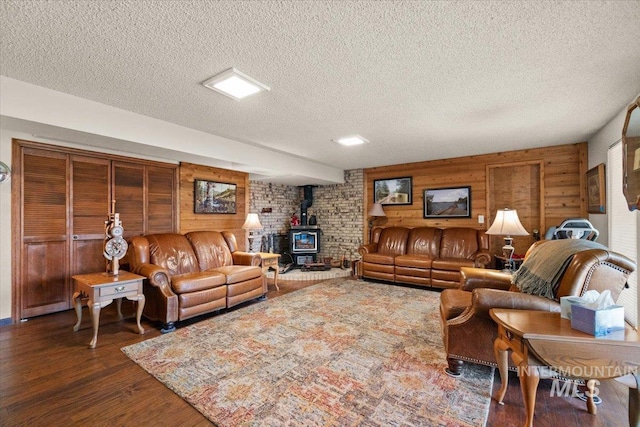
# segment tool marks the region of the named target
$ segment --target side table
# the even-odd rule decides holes
[[[495,308],[490,310],[491,317],[498,325],[498,337],[493,345],[502,383],[496,400],[501,404],[507,389],[508,362],[507,351],[512,350],[512,358],[518,369],[526,413],[525,426],[533,426],[536,395],[541,368],[548,367],[562,377],[578,379],[587,379],[587,410],[592,414],[597,413],[593,397],[595,393],[595,380],[630,376],[635,379],[635,387],[629,388],[629,421],[632,426],[640,425],[640,394],[638,390],[640,358],[640,335],[628,325],[623,333],[607,337],[598,338],[571,328],[570,320],[561,318],[560,313]]]
[[[261,265],[263,273],[266,273],[270,267],[274,267],[274,283],[276,290],[279,290],[278,283],[277,285],[279,270],[279,259],[281,255],[277,253],[269,253],[261,252],[259,253],[261,260]]]
[[[501,270],[507,270],[509,269],[507,265],[509,261],[508,258],[501,255],[494,255],[495,262],[496,266],[496,269]],[[513,271],[518,270],[522,264],[525,258],[513,258],[511,262],[512,262],[513,266]]]
[[[78,320],[73,329],[78,332],[82,319],[82,298],[88,298],[88,306],[93,328],[93,337],[89,345],[92,349],[96,347],[100,313],[101,309],[116,299],[119,318],[122,319],[121,302],[123,297],[138,302],[136,317],[139,334],[145,334],[140,322],[145,302],[145,297],[143,293],[143,277],[126,271],[121,270],[117,276],[104,272],[79,275],[74,275],[73,278],[76,285],[76,292],[72,295]]]

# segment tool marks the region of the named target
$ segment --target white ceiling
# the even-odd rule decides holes
[[[0,75],[19,80],[242,143],[287,153],[292,163],[298,156],[339,169],[353,169],[586,141],[640,93],[640,1],[344,1],[3,1],[0,6]],[[199,83],[232,66],[270,86],[272,91],[238,102],[206,89]],[[357,133],[371,141],[364,146],[346,148],[333,143],[331,139]],[[304,176],[289,183],[308,184]],[[276,174],[287,175],[286,166],[280,166]],[[255,162],[247,167],[272,168]]]

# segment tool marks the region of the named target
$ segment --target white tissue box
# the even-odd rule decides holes
[[[582,297],[570,296],[568,297],[560,297],[561,313],[561,317],[569,320],[572,318],[571,314],[573,305],[581,305],[586,304]]]
[[[624,307],[615,305],[600,309],[595,309],[586,307],[579,305],[572,305],[571,310],[571,327],[597,337],[604,336],[612,332],[617,331],[624,330],[625,326],[624,315]]]

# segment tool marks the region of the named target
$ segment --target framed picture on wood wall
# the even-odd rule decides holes
[[[587,198],[588,212],[596,214],[606,214],[605,183],[605,165],[601,163],[587,172],[586,184],[587,186]]]
[[[374,180],[374,203],[379,203],[383,205],[412,205],[412,177],[404,177],[402,178],[396,178],[380,180]]]
[[[236,184],[211,181],[206,180],[194,179],[194,213],[199,214],[236,214]]]
[[[471,217],[471,186],[457,187],[448,188],[428,189],[424,190],[424,218],[436,218]]]

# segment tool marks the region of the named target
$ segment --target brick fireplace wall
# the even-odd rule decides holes
[[[301,196],[299,188],[295,186],[291,186],[254,181],[250,181],[250,195],[249,212],[255,212],[259,214],[260,221],[264,228],[260,231],[260,235],[265,237],[270,234],[283,235],[287,235],[290,225],[290,218],[295,211],[299,215]],[[271,213],[265,211],[271,209]],[[281,260],[287,263],[288,260]]]
[[[308,209],[308,216],[316,215],[318,224],[322,231],[321,242],[321,251],[318,255],[319,259],[326,257],[340,258],[343,254],[340,248],[344,249],[346,258],[353,260],[358,258],[357,248],[361,245],[364,227],[363,216],[364,173],[362,169],[345,171],[345,184],[319,186],[313,189],[314,200],[312,207]],[[290,217],[295,212],[300,218],[300,204],[303,198],[303,191],[301,187],[272,184],[255,181],[250,181],[250,204],[249,211],[259,213],[260,220],[264,228],[261,233],[264,237],[270,233],[281,234],[287,233],[290,227]],[[271,208],[271,213],[262,211]]]
[[[314,189],[314,200],[313,205],[309,210],[308,216],[316,215],[318,223],[323,233],[321,239],[321,251],[320,256],[338,259],[343,255],[343,249],[347,258],[351,260],[359,258],[357,250],[362,243],[364,224],[363,212],[364,188],[364,173],[362,169],[345,171],[345,184],[340,184],[321,186]]]

